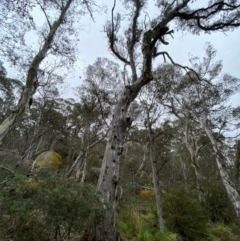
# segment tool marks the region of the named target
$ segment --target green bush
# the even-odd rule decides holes
[[[14,239],[14,241],[32,241],[57,240],[70,239],[73,234],[81,233],[88,219],[90,213],[94,208],[97,213],[97,217],[100,218],[102,213],[98,206],[100,206],[94,194],[94,187],[86,184],[82,185],[65,178],[62,174],[57,174],[49,170],[44,169],[38,173],[36,177],[29,178],[23,175],[18,175],[6,183],[0,194],[0,240],[5,240]]]
[[[175,192],[168,194],[164,197],[163,204],[163,210],[164,218],[166,222],[167,228],[173,232],[175,232],[182,236],[186,240],[194,241],[199,240],[205,236],[206,236],[207,230],[208,218],[200,203],[196,200],[190,198],[186,192],[182,191],[183,192]]]
[[[203,205],[204,207],[207,211],[210,217],[212,222],[217,222],[230,223],[234,221],[235,214],[234,213],[233,207],[232,207],[225,190],[222,184],[220,183],[216,183],[212,184],[208,183],[204,185],[204,196]]]
[[[209,241],[238,241],[240,240],[239,237],[240,232],[238,226],[234,224],[226,225],[222,223],[213,223],[209,228]]]
[[[121,237],[124,241],[159,241],[157,240],[166,241],[180,241],[180,240],[177,235],[168,231],[160,231],[158,227],[159,226],[151,226],[156,222],[154,213],[150,213],[150,212],[144,215],[139,212],[135,211],[134,211],[129,215],[125,215],[118,219],[117,222],[117,227]]]

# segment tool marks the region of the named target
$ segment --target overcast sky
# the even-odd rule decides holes
[[[206,42],[210,42],[217,51],[216,60],[223,60],[223,72],[228,73],[236,77],[240,78],[240,28],[233,31],[225,33],[217,32],[210,34],[201,34],[200,36],[189,34],[191,33],[175,32],[173,35],[174,39],[168,37],[169,45],[165,45],[161,47],[160,51],[166,51],[170,54],[174,61],[183,65],[189,65],[188,58],[189,60],[189,55],[203,57],[205,53],[204,49]],[[106,57],[121,64],[111,53],[108,48],[107,40],[104,32],[103,31],[103,27],[107,20],[110,20],[111,14],[111,10],[114,0],[95,0],[99,5],[103,4],[107,4],[108,10],[108,14],[102,13],[103,14],[94,13],[94,23],[87,15],[80,20],[82,30],[79,31],[79,52],[78,69],[74,70],[72,75],[67,79],[67,85],[69,85],[68,92],[65,96],[71,97],[71,88],[72,88],[81,84],[81,79],[78,77],[84,77],[84,72],[87,66],[94,63],[97,57]],[[148,8],[146,11],[151,18],[158,14],[158,10],[154,5],[155,1],[149,0]],[[208,0],[198,0],[194,2],[194,4],[201,7],[207,4]],[[127,12],[122,8],[120,0],[117,0],[116,10],[123,13]],[[240,104],[240,98],[234,98],[233,103],[235,106]],[[42,21],[41,17],[36,11],[34,18]],[[32,44],[38,39],[34,36],[30,37]],[[160,64],[164,60],[159,56],[157,60]]]
[[[188,65],[189,55],[203,57],[205,52],[204,50],[206,42],[210,42],[217,51],[216,60],[223,60],[223,72],[228,73],[236,77],[240,77],[240,27],[239,29],[225,33],[217,32],[210,34],[201,34],[200,36],[189,34],[191,33],[175,32],[173,36],[175,39],[169,38],[169,45],[162,47],[161,51],[168,51],[174,60],[174,61],[184,65]],[[108,49],[106,36],[103,30],[103,26],[110,17],[113,0],[108,0],[108,15],[104,14],[100,15],[96,13],[94,14],[95,22],[91,21],[88,17],[83,18],[81,22],[84,30],[80,31],[79,36],[80,40],[79,45],[79,65],[80,69],[77,71],[75,76],[83,76],[85,68],[90,64],[93,64],[97,57],[107,57],[119,63],[119,61],[112,55]],[[72,87],[80,84],[78,78],[74,78],[67,81]],[[156,13],[157,9],[150,5],[148,12],[152,14]],[[116,9],[122,10],[119,0],[117,1]],[[198,0],[197,4],[207,3],[207,0]],[[236,98],[234,98],[234,105],[238,104]],[[160,56],[158,62],[162,61]],[[101,2],[106,4],[106,0]]]

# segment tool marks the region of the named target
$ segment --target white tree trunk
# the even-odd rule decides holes
[[[157,210],[158,221],[160,230],[164,230],[165,228],[165,222],[163,218],[162,205],[160,190],[159,183],[158,184],[157,169],[156,160],[155,160],[153,151],[151,149],[150,152],[150,158],[152,170],[153,181],[154,187],[154,191],[156,200]]]
[[[65,175],[66,177],[70,177],[74,169],[75,167],[76,169],[76,165],[82,160],[83,153],[82,150],[80,150],[78,155],[76,159],[69,170],[67,172]]]
[[[140,175],[141,177],[141,172],[143,169],[146,162],[147,154],[147,148],[148,150],[147,145],[144,145],[143,148],[143,158],[141,163],[137,171],[136,175]]]
[[[38,70],[41,63],[46,56],[50,48],[53,41],[55,35],[59,27],[62,23],[64,19],[65,15],[73,0],[68,0],[63,8],[59,17],[54,23],[51,28],[48,34],[42,47],[32,61],[28,70],[26,81],[26,84],[23,90],[19,101],[16,107],[8,117],[4,120],[0,126],[0,145],[9,131],[11,127],[16,121],[21,119],[24,114],[29,107],[29,104],[30,100],[34,94],[38,86],[37,75]]]
[[[129,88],[125,87],[124,91],[120,96],[117,104],[114,111],[113,118],[108,136],[107,143],[103,160],[100,174],[97,186],[97,191],[102,194],[101,201],[105,210],[105,214],[101,221],[97,224],[92,224],[90,219],[90,223],[85,231],[84,235],[81,240],[87,241],[90,240],[101,241],[103,240],[114,241],[121,240],[115,226],[115,222],[116,208],[118,200],[119,193],[117,192],[122,188],[119,188],[119,165],[120,157],[123,151],[123,148],[126,132],[128,128],[131,124],[131,120],[128,116],[128,109],[130,104],[136,96],[136,92],[134,92]]]
[[[149,121],[149,111],[147,114],[148,123],[148,127],[149,145],[149,149],[150,159],[152,170],[153,181],[154,187],[154,191],[156,200],[157,210],[158,221],[160,230],[164,230],[165,228],[165,222],[163,218],[162,208],[162,204],[160,190],[157,174],[157,166],[155,157],[154,152],[154,142],[152,134],[152,130],[151,125]]]
[[[86,152],[84,156],[83,168],[81,180],[81,183],[84,183],[85,181],[88,170],[88,150],[86,150]]]
[[[206,123],[199,118],[198,119],[212,144],[216,157],[217,166],[222,180],[224,186],[228,195],[228,197],[232,204],[235,211],[236,216],[240,222],[240,196],[234,184],[231,180],[227,172],[224,161],[224,157],[218,146],[218,144],[211,131],[208,127]],[[196,114],[195,117],[197,117]]]
[[[128,110],[131,103],[137,96],[142,87],[150,82],[153,78],[151,73],[152,69],[152,46],[151,44],[153,32],[148,31],[144,34],[142,43],[143,63],[142,73],[138,80],[133,80],[134,83],[125,87],[122,93],[119,95],[118,102],[115,107],[112,121],[108,135],[107,143],[105,151],[100,174],[97,187],[97,191],[101,193],[102,195],[101,201],[105,210],[104,216],[98,224],[92,223],[95,220],[90,218],[89,223],[81,239],[83,241],[118,241],[120,238],[115,226],[116,209],[119,193],[118,195],[119,171],[119,163],[120,157],[123,151],[123,145],[127,129],[131,126],[131,119],[128,115]],[[91,215],[94,217],[94,213]]]

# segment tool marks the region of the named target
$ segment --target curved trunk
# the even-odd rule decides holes
[[[66,13],[70,6],[73,1],[74,0],[68,0],[62,10],[59,16],[59,17],[54,23],[49,31],[49,32],[42,47],[39,52],[38,52],[34,58],[31,63],[28,71],[26,80],[26,84],[23,90],[19,101],[16,107],[12,112],[0,125],[0,145],[7,134],[14,123],[22,118],[22,117],[31,104],[31,99],[35,92],[38,86],[37,73],[40,65],[46,56],[50,48],[53,41],[55,35],[58,29],[62,23],[66,14]]]
[[[80,166],[81,166],[81,162],[83,154],[83,153],[81,149],[76,159],[72,165],[66,173],[65,175],[66,177],[70,177],[75,167],[76,169],[77,167],[77,171]]]
[[[143,153],[143,158],[141,163],[137,171],[136,175],[140,175],[140,178],[142,174],[141,173],[143,169],[146,162],[147,154],[147,145],[144,145],[143,147],[143,151],[144,155]]]
[[[194,140],[194,137],[190,138],[189,130],[190,118],[188,113],[186,117],[185,123],[184,136],[185,134],[184,142],[190,154],[191,158],[191,166],[193,167],[196,179],[196,184],[198,189],[200,190],[199,182],[202,178],[201,171],[198,160],[198,154],[203,145],[199,146],[196,140]],[[181,120],[180,117],[179,119]]]
[[[225,171],[224,157],[219,149],[216,141],[214,137],[211,132],[206,125],[204,125],[204,129],[211,142],[216,155],[216,160],[220,175],[224,186],[228,195],[229,199],[231,202],[234,208],[236,216],[237,217],[239,222],[240,222],[240,196],[234,184],[231,180],[226,170]]]
[[[199,118],[193,113],[194,115],[202,126],[211,143],[216,156],[216,161],[220,176],[222,180],[222,182],[226,190],[229,199],[232,204],[237,218],[240,223],[240,196],[236,187],[232,181],[228,173],[227,172],[225,165],[224,157],[221,151],[218,146],[218,144],[212,133],[212,132],[207,125],[205,121],[204,121]]]

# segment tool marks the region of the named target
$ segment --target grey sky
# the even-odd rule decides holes
[[[169,38],[169,46],[163,46],[161,50],[168,51],[174,61],[184,65],[188,65],[189,55],[203,57],[205,52],[204,50],[206,42],[210,42],[217,51],[216,60],[223,60],[223,72],[228,73],[236,77],[240,77],[240,28],[231,32],[224,33],[220,32],[210,34],[193,35],[189,33],[177,32],[173,34],[174,39]],[[93,22],[87,17],[83,18],[81,22],[84,30],[79,33],[80,42],[79,43],[80,60],[79,64],[80,68],[76,73],[75,76],[84,76],[84,70],[89,64],[93,64],[97,57],[107,57],[119,63],[119,61],[112,55],[108,49],[106,36],[103,30],[103,26],[108,18],[109,20],[113,1],[111,1],[107,1],[108,11],[108,15],[104,14],[100,15],[96,13],[94,14],[95,22]],[[67,81],[72,87],[80,84],[79,78],[74,78]],[[157,12],[155,6],[149,6],[149,13]],[[206,0],[199,0],[194,4],[199,4],[206,3]],[[157,60],[160,64],[163,60],[160,56]],[[118,0],[116,8],[121,7]],[[234,98],[235,105],[238,104]],[[102,3],[106,3],[103,0]]]
[[[225,33],[217,32],[210,35],[206,34],[202,34],[199,36],[193,35],[189,33],[177,32],[173,34],[174,39],[169,37],[169,46],[161,46],[161,51],[166,51],[170,54],[174,61],[184,65],[189,65],[188,58],[189,60],[189,55],[203,57],[204,53],[204,49],[206,42],[210,42],[217,51],[216,60],[223,60],[223,71],[232,75],[240,78],[240,27],[239,29]],[[67,85],[70,86],[68,94],[64,94],[69,97],[71,96],[71,88],[81,84],[80,76],[83,77],[85,69],[89,64],[93,64],[97,57],[107,57],[120,64],[120,63],[111,53],[108,49],[107,39],[103,31],[103,27],[106,21],[110,19],[111,11],[114,0],[98,0],[99,5],[103,4],[107,4],[108,10],[108,14],[104,14],[94,13],[95,23],[87,15],[80,20],[82,30],[79,31],[79,53],[78,68],[72,72],[72,74],[67,80]],[[153,5],[155,1],[149,0],[148,8],[146,11],[152,19],[157,12],[157,8]],[[193,5],[201,6],[207,3],[207,0],[196,0]],[[117,0],[116,11],[125,12],[121,5],[121,1]],[[43,15],[34,12],[35,17],[41,22]],[[33,45],[37,39],[35,36],[31,36],[29,43]],[[238,105],[238,98],[233,98],[234,105]],[[158,56],[157,62],[159,63],[164,62],[162,58]]]

